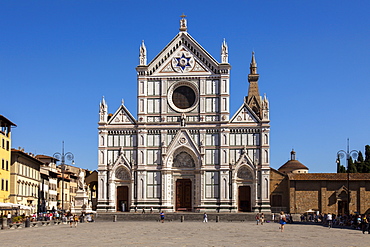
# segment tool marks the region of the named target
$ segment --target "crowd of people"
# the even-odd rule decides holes
[[[370,233],[370,214],[353,214],[347,215],[337,214],[339,215],[329,213],[325,214],[323,213],[319,214],[313,213],[315,214],[302,214],[301,217],[301,222],[311,222],[320,223],[330,228],[333,227],[344,227],[344,226],[353,228],[354,229],[362,230],[364,234],[366,232]]]
[[[46,221],[59,220],[66,224],[67,223],[76,222],[80,221],[81,222],[94,222],[94,215],[92,214],[87,214],[83,213],[80,215],[73,214],[69,212],[65,213],[58,212],[42,213],[37,213],[39,214],[34,213],[29,215],[24,215],[26,214],[19,215],[16,211],[13,215],[9,210],[9,212],[0,214],[0,218],[5,217],[7,218],[7,223],[10,224],[14,222],[24,222],[27,220],[31,221],[29,222],[42,221]],[[75,225],[77,226],[77,222]]]

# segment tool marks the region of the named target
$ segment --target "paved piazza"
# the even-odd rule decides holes
[[[79,224],[77,228],[71,228],[67,225],[51,226],[18,229],[0,230],[0,240],[1,246],[317,246],[370,246],[370,234],[362,234],[360,230],[342,229],[338,228],[330,229],[317,225],[288,224],[283,233],[278,229],[279,225],[275,223],[266,223],[262,226],[256,225],[252,222],[211,222],[207,223],[197,222],[167,222],[163,223],[139,221],[135,222],[100,222]]]

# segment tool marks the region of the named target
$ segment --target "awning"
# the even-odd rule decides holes
[[[0,202],[0,209],[11,209],[14,207],[12,205],[14,204],[10,203],[4,203]]]
[[[6,203],[1,203],[0,201],[0,209],[14,209],[27,210],[31,210],[31,207],[25,206],[20,204]]]
[[[21,210],[31,210],[31,207],[22,205],[20,204],[13,204],[14,206],[19,208]]]

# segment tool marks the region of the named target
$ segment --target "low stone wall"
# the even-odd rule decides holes
[[[96,214],[95,219],[97,222],[102,221],[159,221],[160,217],[159,213],[152,213],[154,214],[147,213],[143,214],[139,213],[119,213],[100,213]],[[233,221],[237,222],[250,221],[255,221],[256,213],[207,213],[208,217],[208,221],[215,221],[229,222]],[[203,213],[165,213],[165,221],[203,221]],[[271,214],[265,214],[265,221],[271,221]]]

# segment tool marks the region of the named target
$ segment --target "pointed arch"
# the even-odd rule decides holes
[[[117,158],[113,165],[112,170],[111,168],[112,172],[110,174],[110,178],[108,179],[115,179],[115,178],[122,180],[127,180],[131,179],[132,176],[131,171],[131,165],[127,158],[126,157],[122,151],[121,153]],[[121,178],[126,178],[125,172],[126,172],[129,174],[129,178],[128,179],[119,179]],[[121,169],[125,169],[126,170],[121,170]],[[118,175],[118,177],[117,176],[115,175]],[[118,168],[118,172],[117,170]]]
[[[173,167],[182,168],[192,168],[198,166],[198,158],[194,152],[190,149],[186,147],[180,147],[175,150],[174,150],[172,155],[173,159],[172,164]]]

